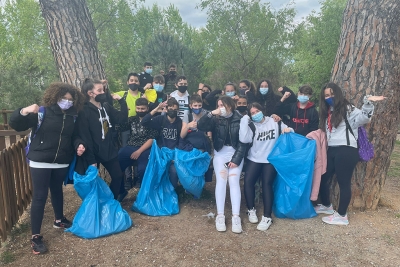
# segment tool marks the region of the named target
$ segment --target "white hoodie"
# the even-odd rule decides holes
[[[265,116],[263,122],[259,123],[253,122],[255,126],[255,130],[254,141],[253,138],[253,132],[249,126],[250,118],[248,115],[244,115],[241,119],[240,125],[239,136],[239,140],[243,143],[249,143],[254,142],[248,153],[247,158],[252,161],[258,163],[270,163],[267,159],[272,149],[276,142],[279,137],[279,127],[278,123],[274,121],[271,117]],[[281,122],[281,133],[286,128],[288,128],[288,126]]]

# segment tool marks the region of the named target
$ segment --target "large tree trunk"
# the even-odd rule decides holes
[[[105,78],[104,70],[100,60],[97,48],[97,43],[96,32],[88,9],[85,0],[39,0],[43,16],[47,24],[52,50],[59,72],[61,81],[72,84],[80,88],[82,81],[88,77],[101,79]]]
[[[375,148],[375,158],[367,163],[359,163],[353,176],[351,208],[362,209],[373,209],[377,207],[390,163],[390,156],[394,147],[399,121],[399,111],[400,89],[399,83],[400,73],[399,69],[400,57],[400,2],[396,0],[381,1],[377,0],[349,0],[344,14],[341,38],[340,43],[332,73],[332,81],[336,83],[343,88],[346,97],[351,103],[360,108],[365,94],[377,95],[384,95],[388,99],[375,104],[375,112],[367,132]],[[337,203],[338,189],[335,185],[334,195]]]

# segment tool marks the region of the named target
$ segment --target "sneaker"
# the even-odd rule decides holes
[[[348,219],[347,214],[344,216],[342,216],[335,211],[334,212],[332,215],[328,216],[322,218],[322,221],[328,224],[337,225],[348,225],[349,223]]]
[[[222,232],[226,231],[225,218],[225,216],[223,215],[218,215],[216,218],[216,227],[217,231]]]
[[[254,208],[250,210],[247,211],[249,212],[247,212],[250,223],[256,223],[258,222],[258,218],[256,214],[256,210]]]
[[[60,222],[58,222],[54,221],[53,227],[59,229],[57,228],[61,228],[66,229],[71,227],[72,226],[72,222],[67,219],[64,217],[63,217]]]
[[[334,211],[331,203],[329,207],[327,207],[321,204],[319,204],[315,207],[314,208],[316,213],[319,214],[328,214],[330,215],[334,213]]]
[[[272,219],[271,218],[262,216],[262,218],[260,222],[257,227],[257,229],[261,231],[265,231],[268,230],[268,229],[272,223]]]
[[[239,216],[233,216],[232,219],[232,232],[237,233],[238,233],[238,234],[242,232],[241,220]]]
[[[47,249],[43,242],[43,236],[35,235],[31,240],[31,245],[33,252],[33,254],[37,255],[42,254],[48,251],[47,250]]]

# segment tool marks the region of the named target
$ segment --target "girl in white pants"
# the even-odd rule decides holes
[[[230,97],[222,96],[217,103],[219,107],[200,119],[197,126],[200,131],[212,131],[214,149],[214,157],[213,162],[216,179],[216,186],[215,193],[217,210],[218,214],[216,220],[216,227],[217,231],[226,231],[224,211],[226,192],[226,186],[229,181],[231,202],[232,204],[232,231],[235,233],[242,233],[241,220],[239,216],[240,210],[241,194],[239,181],[243,165],[243,158],[246,151],[247,145],[240,142],[239,138],[240,120],[242,116],[235,109],[235,103]]]

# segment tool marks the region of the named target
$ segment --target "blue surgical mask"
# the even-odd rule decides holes
[[[262,95],[266,95],[268,92],[269,88],[267,87],[265,88],[260,88],[260,92]]]
[[[157,92],[161,92],[164,88],[164,86],[160,84],[154,84],[153,87]]]
[[[253,121],[259,123],[257,122],[261,122],[264,117],[263,113],[260,111],[259,112],[251,116]]]
[[[235,92],[233,91],[231,92],[225,92],[225,95],[229,97],[231,97],[235,96]]]
[[[151,74],[153,70],[148,68],[147,67],[145,71],[147,74]]]
[[[329,106],[334,106],[334,97],[328,97],[330,98],[326,98],[325,101]]]
[[[193,113],[197,114],[196,115],[200,113],[201,113],[202,109],[203,108],[198,108],[200,109],[192,109]]]
[[[298,99],[299,102],[303,104],[309,101],[309,97],[305,95],[299,95],[297,99]]]

